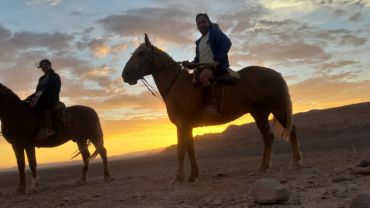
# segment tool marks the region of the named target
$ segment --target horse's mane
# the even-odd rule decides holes
[[[5,97],[1,99],[4,99],[5,98],[9,100],[11,99],[15,101],[20,101],[20,98],[11,90],[5,86],[1,83],[0,84],[0,96],[4,96]]]
[[[156,49],[154,50],[158,50],[156,51],[161,53],[161,55],[162,55],[170,59],[170,60],[174,60],[168,53],[163,50],[162,50],[155,46],[152,46]]]
[[[170,60],[173,64],[174,62],[177,69],[181,69],[181,65],[175,61],[175,59],[170,56],[167,52],[162,50],[155,46],[153,46],[154,50],[156,50],[157,53],[158,51],[160,55],[166,58],[168,58],[168,60]]]

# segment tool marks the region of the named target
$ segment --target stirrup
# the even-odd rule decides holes
[[[202,114],[204,115],[211,116],[217,116],[217,117],[221,116],[218,112],[215,105],[206,105],[203,110]]]
[[[49,136],[54,135],[56,133],[55,130],[54,130],[50,128],[44,128],[41,130],[44,135]]]

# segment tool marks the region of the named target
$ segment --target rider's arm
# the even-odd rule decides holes
[[[219,63],[223,62],[226,58],[230,48],[232,44],[229,38],[220,30],[216,29],[215,32],[215,39],[216,41],[219,45],[219,49],[217,53],[218,54],[214,54],[214,60]]]

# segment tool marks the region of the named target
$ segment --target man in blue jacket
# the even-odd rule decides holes
[[[41,135],[45,136],[49,136],[55,134],[55,130],[52,129],[51,117],[50,112],[56,104],[60,102],[59,95],[61,88],[61,80],[58,74],[52,69],[52,65],[50,61],[46,59],[44,59],[39,62],[38,68],[41,68],[44,73],[44,75],[40,77],[36,88],[36,92],[27,98],[26,101],[29,101],[31,103],[31,107],[33,107],[40,111],[43,117],[44,121],[44,126],[40,131]]]
[[[185,67],[192,69],[197,68],[195,73],[199,74],[198,78],[201,83],[207,106],[205,110],[207,111],[209,110],[213,110],[208,107],[212,107],[215,111],[214,106],[215,108],[211,88],[211,80],[227,72],[229,67],[228,52],[231,46],[231,42],[229,38],[219,29],[217,25],[212,23],[209,18],[207,14],[201,13],[196,16],[196,21],[197,27],[201,34],[202,34],[201,38],[196,41],[196,56],[192,62],[185,61],[181,64]],[[198,65],[203,64],[205,65]]]

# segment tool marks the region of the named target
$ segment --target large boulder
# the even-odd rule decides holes
[[[370,208],[370,196],[367,194],[360,194],[358,195],[353,199],[349,208]]]
[[[370,165],[370,160],[362,160],[358,163],[357,167],[369,167]]]
[[[252,196],[255,202],[261,204],[273,204],[282,203],[286,202],[289,198],[290,194],[288,190],[285,186],[281,185],[279,181],[275,179],[271,178],[263,178],[256,181],[252,184]]]

